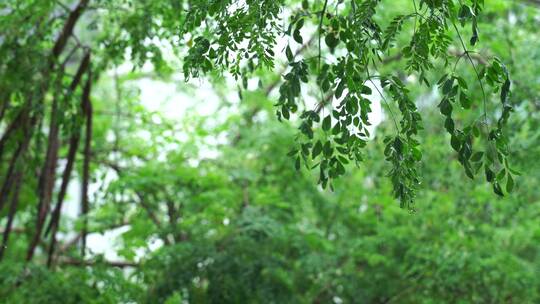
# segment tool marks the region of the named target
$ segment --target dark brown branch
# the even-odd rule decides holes
[[[59,134],[58,111],[58,98],[54,97],[51,109],[51,117],[46,156],[40,175],[38,188],[39,192],[39,202],[37,206],[37,214],[35,232],[28,249],[26,260],[31,262],[36,248],[41,238],[41,234],[46,217],[49,210],[54,186],[57,161],[58,157],[59,143],[58,132]]]
[[[89,1],[90,0],[81,0],[70,14],[53,48],[52,53],[53,60],[56,60],[60,55],[64,49],[67,43],[68,39],[72,34],[75,26],[77,22],[81,16]]]
[[[8,199],[9,193],[12,187],[14,181],[13,177],[19,157],[24,148],[24,144],[26,141],[26,139],[23,139],[23,143],[20,143],[17,149],[14,153],[9,163],[9,166],[5,177],[4,182],[0,191],[0,211],[2,210]]]
[[[3,119],[9,105],[10,104],[9,99],[10,98],[9,93],[1,93],[0,98],[0,121],[1,123]]]
[[[68,39],[72,34],[75,26],[88,4],[89,0],[81,0],[76,7],[70,14],[52,49],[49,61],[49,69],[53,69],[52,68],[65,48]],[[2,155],[3,146],[11,134],[11,133],[16,126],[20,125],[19,119],[15,119],[12,125],[7,130],[0,141],[0,158]],[[48,89],[48,79],[49,71],[46,70],[44,80],[41,86],[41,94],[43,95]],[[4,104],[2,111],[3,114],[7,109],[7,105]],[[25,108],[20,114],[29,114]],[[27,103],[24,107],[29,107],[31,103]],[[6,94],[8,99],[10,94]],[[43,99],[40,96],[38,100]]]
[[[12,226],[13,222],[17,209],[18,202],[23,173],[22,170],[19,170],[16,175],[14,179],[15,179],[15,188],[12,197],[7,221],[3,235],[3,239],[2,244],[0,248],[0,261],[2,260],[5,250],[7,247]]]
[[[62,205],[66,194],[70,179],[72,170],[76,157],[76,153],[78,148],[80,137],[77,131],[77,133],[71,136],[70,142],[69,149],[67,157],[67,161],[62,177],[62,181],[58,195],[57,202],[53,212],[51,221],[48,226],[45,232],[46,237],[52,228],[53,232],[57,228],[61,212]]]
[[[27,254],[27,261],[31,260],[38,242],[39,243],[41,231],[48,211],[54,185],[56,164],[59,145],[58,134],[59,125],[57,119],[58,101],[55,96],[52,106],[50,128],[47,152],[44,165],[40,176],[38,189],[39,197],[36,231],[29,247]],[[43,71],[43,80],[38,86],[38,94],[34,100],[30,99],[23,105],[23,109],[20,115],[22,121],[26,121],[32,107],[33,101],[38,104],[42,102],[49,88],[50,78],[50,74],[55,64],[65,47],[69,38],[73,33],[74,28],[82,13],[90,0],[81,0],[69,15],[65,24],[56,41],[49,57],[48,68]],[[40,119],[35,115],[29,123],[19,124],[17,119],[15,120],[12,128],[8,127],[8,129],[0,141],[0,151],[18,124],[27,126],[22,140],[10,163],[10,167],[0,193],[0,207],[3,207],[5,201],[9,193],[13,180],[12,176],[14,169],[22,155],[24,155],[28,147],[35,123]],[[19,195],[14,192],[14,196]],[[77,84],[78,80],[74,79]],[[71,87],[75,88],[76,84]]]
[[[60,124],[58,120],[58,98],[54,97],[52,102],[50,127],[46,157],[40,177],[39,184],[39,202],[37,208],[38,212],[36,224],[36,230],[29,247],[27,254],[27,261],[30,261],[34,255],[35,249],[40,240],[42,231],[50,208],[56,175],[56,167],[58,158],[59,142],[59,132]],[[76,73],[69,86],[69,90],[64,98],[67,100],[72,93],[78,86],[84,74],[88,70],[90,57],[88,52],[81,61]]]
[[[0,191],[0,211],[5,204],[14,181],[13,176],[16,167],[19,161],[26,152],[30,143],[32,135],[33,128],[37,122],[37,117],[35,114],[32,118],[28,119],[27,117],[21,122],[23,131],[23,136],[9,163],[9,165],[2,187]]]
[[[13,133],[20,127],[24,125],[24,121],[29,118],[28,117],[28,112],[25,108],[19,112],[19,113],[7,127],[6,130],[2,136],[0,140],[0,159],[2,158],[4,147],[7,142],[10,138]]]
[[[69,87],[68,96],[76,89],[80,82],[83,76],[88,70],[90,63],[90,53],[87,52],[84,56],[77,70],[77,71],[72,80]]]
[[[88,224],[87,216],[89,209],[89,205],[88,190],[90,175],[91,146],[92,136],[92,130],[93,124],[92,119],[93,111],[90,97],[91,87],[91,80],[89,80],[85,89],[86,93],[84,101],[84,105],[86,117],[84,152],[83,163],[82,184],[81,203],[81,207],[83,218],[82,240],[81,255],[84,257],[86,249],[87,224]],[[89,72],[89,79],[93,76]]]
[[[71,136],[66,166],[63,173],[62,182],[56,206],[53,212],[51,221],[45,233],[45,237],[52,228],[53,232],[51,242],[51,250],[54,251],[55,235],[59,222],[63,202],[69,183],[79,144],[80,134],[78,130]],[[83,92],[81,100],[81,109],[84,116],[84,112],[89,99],[91,77],[89,76],[83,89]],[[89,54],[86,54],[82,61],[80,71],[82,72],[88,69],[90,59]],[[70,90],[74,90],[82,75],[82,74],[77,73],[76,77],[72,83]]]
[[[17,149],[14,153],[9,167],[8,172],[0,193],[0,205],[7,199],[13,183],[15,183],[14,191],[12,197],[8,218],[8,222],[4,234],[4,238],[2,248],[2,256],[7,244],[12,224],[15,214],[21,185],[21,181],[23,172],[23,168],[18,168],[20,159],[23,159],[28,149],[32,136],[33,131],[38,119],[37,115],[35,115],[24,121],[23,132],[23,138]],[[12,174],[16,167],[18,170],[14,178],[12,178]]]
[[[76,266],[107,266],[121,268],[130,268],[128,267],[134,268],[139,267],[139,264],[137,263],[125,261],[110,261],[100,260],[98,261],[86,260],[64,259],[63,259],[59,261],[59,264],[63,265]]]
[[[56,235],[59,225],[60,218],[62,206],[70,179],[73,166],[78,148],[80,136],[77,131],[70,139],[70,145],[67,157],[67,163],[63,173],[61,186],[56,205],[52,215],[51,221],[45,233],[45,237],[49,231],[52,230],[51,241],[49,249],[47,265],[50,267],[56,244]]]
[[[56,244],[56,233],[58,228],[63,202],[71,174],[79,142],[79,136],[78,132],[70,138],[70,146],[68,154],[68,160],[63,175],[61,187],[60,191],[58,195],[58,200],[49,225],[45,233],[46,236],[50,229],[53,231],[49,248],[48,255],[47,266],[51,266]],[[90,61],[90,53],[86,53],[82,60],[76,73],[70,85],[66,98],[76,89],[84,74],[89,69]],[[81,107],[84,115],[88,116],[86,112],[89,108],[89,102],[91,86],[91,73],[87,73],[89,74],[85,85],[83,91],[81,103]]]

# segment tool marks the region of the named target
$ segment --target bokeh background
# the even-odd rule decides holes
[[[414,77],[403,76],[423,116],[424,128],[420,135],[422,153],[420,189],[412,212],[401,208],[393,197],[383,150],[383,138],[393,132],[393,125],[378,93],[371,96],[373,133],[360,165],[349,164],[346,175],[334,181],[334,191],[320,189],[316,173],[304,168],[298,171],[288,153],[295,144],[297,121],[279,122],[274,115],[280,71],[257,73],[244,85],[229,75],[217,74],[185,82],[180,69],[182,56],[173,44],[158,39],[148,43],[162,50],[163,59],[159,66],[151,62],[141,65],[134,57],[117,64],[100,77],[93,90],[94,126],[90,192],[91,210],[86,217],[80,218],[80,184],[70,183],[58,235],[58,264],[52,269],[46,267],[46,246],[39,248],[32,264],[23,262],[33,226],[35,191],[32,184],[24,184],[10,241],[0,266],[0,303],[412,303],[540,303],[540,75],[540,2],[487,0],[480,24],[480,44],[474,58],[479,67],[492,56],[499,56],[509,69],[512,81],[511,101],[515,109],[508,126],[512,167],[516,170],[514,190],[504,197],[498,197],[481,177],[471,181],[459,164],[437,106],[441,99],[437,88],[427,89]],[[410,0],[384,1],[376,17],[385,25],[397,14],[411,7]],[[455,67],[466,77],[476,108],[480,107],[481,94],[471,65],[465,60]],[[89,224],[88,249],[83,263],[77,246],[83,219]],[[404,71],[404,62],[389,60],[380,71]],[[100,36],[89,26],[77,29],[82,40]],[[455,110],[456,122],[471,121],[475,112]],[[302,93],[307,106],[316,104],[318,93],[307,90]],[[495,96],[488,105],[490,118],[500,114]],[[445,68],[441,63],[429,76],[437,80]],[[307,47],[304,57],[317,54],[317,46]],[[0,214],[0,225],[4,227],[7,209]],[[0,19],[14,12],[4,7]],[[80,179],[81,168],[77,166],[73,179]],[[286,42],[278,41],[276,50],[281,50]],[[306,26],[306,35],[315,30]],[[408,41],[404,34],[398,40]]]

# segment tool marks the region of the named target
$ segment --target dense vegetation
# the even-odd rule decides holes
[[[307,1],[195,1],[91,0],[69,1],[7,0],[0,2],[0,220],[2,235],[0,254],[0,302],[13,303],[534,303],[540,302],[540,208],[539,123],[540,5],[537,1],[472,0],[460,1],[421,0]],[[176,91],[166,110],[157,106],[159,96],[142,96],[152,86]],[[381,104],[384,114],[380,124],[372,125],[372,110]],[[101,252],[91,239],[106,242]]]

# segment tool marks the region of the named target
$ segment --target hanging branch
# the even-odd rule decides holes
[[[7,199],[13,184],[15,184],[11,203],[5,230],[4,231],[2,248],[0,250],[0,261],[6,248],[14,217],[17,210],[18,201],[20,190],[23,171],[23,168],[19,167],[19,160],[25,156],[32,137],[33,132],[38,120],[38,115],[33,115],[30,119],[26,119],[23,123],[22,130],[23,128],[23,135],[22,140],[12,157],[6,178],[0,192],[0,204],[4,204]],[[18,168],[13,179],[12,177],[15,168]]]
[[[28,111],[26,109],[22,109],[19,113],[7,127],[6,130],[2,136],[0,140],[0,159],[2,158],[4,147],[7,142],[10,138],[13,133],[21,126],[24,125],[24,120],[27,119],[28,115]]]
[[[43,75],[42,80],[36,86],[36,94],[31,94],[23,104],[21,112],[13,122],[7,129],[0,141],[0,157],[1,157],[4,145],[20,125],[24,129],[24,134],[19,145],[12,158],[0,192],[0,208],[4,206],[14,181],[13,177],[14,169],[21,158],[27,151],[37,122],[41,120],[41,114],[37,113],[31,114],[33,104],[43,104],[43,100],[49,89],[50,79],[50,74],[53,69],[55,64],[65,48],[68,39],[72,34],[75,26],[87,5],[90,0],[81,0],[73,11],[69,15],[66,22],[55,43],[48,60],[47,68],[42,71]],[[39,235],[44,217],[48,198],[53,190],[48,190],[51,186],[46,184],[54,184],[54,179],[50,178],[52,168],[52,174],[54,174],[55,160],[55,155],[58,149],[57,134],[57,130],[52,128],[50,134],[49,145],[43,172],[39,185],[38,193],[40,193],[40,203],[38,207],[38,224],[36,233],[28,251],[27,260],[30,260],[39,240]],[[51,124],[52,127],[57,124]]]
[[[83,171],[82,176],[82,182],[81,207],[83,218],[82,240],[81,253],[83,260],[86,249],[87,223],[87,216],[89,208],[88,192],[89,180],[89,171],[91,152],[92,128],[92,105],[90,97],[91,87],[91,81],[88,81],[86,89],[88,93],[84,101],[84,111],[86,115],[86,129],[84,149]],[[91,70],[89,73],[89,78],[91,78]]]
[[[30,142],[32,135],[33,128],[36,124],[37,120],[37,115],[34,115],[32,118],[28,119],[27,115],[20,121],[21,127],[23,130],[23,134],[22,138],[9,163],[9,166],[1,189],[0,190],[0,211],[2,210],[7,200],[14,181],[13,174],[15,173],[15,169],[20,159],[26,152]]]
[[[63,51],[66,45],[69,38],[72,34],[75,26],[77,22],[81,16],[89,2],[89,0],[81,0],[70,14],[53,48],[52,53],[53,60],[57,59]],[[54,64],[54,61],[51,63]]]
[[[25,139],[23,139],[23,142],[19,144],[18,148],[14,153],[9,163],[9,165],[4,182],[0,191],[0,211],[2,210],[7,200],[14,181],[12,177],[13,173],[14,173],[18,158],[22,151],[24,146]]]
[[[69,148],[67,156],[67,163],[63,172],[61,185],[59,194],[58,195],[57,203],[54,209],[51,221],[48,226],[45,232],[46,237],[51,230],[51,228],[54,232],[55,227],[58,223],[58,219],[60,215],[60,212],[65,195],[67,191],[67,187],[69,183],[72,170],[75,160],[80,138],[79,131],[74,131],[77,133],[72,135],[70,139]]]
[[[136,268],[140,266],[138,263],[131,262],[125,261],[108,261],[104,260],[96,261],[97,260],[84,261],[72,259],[64,259],[59,262],[59,263],[63,265],[76,266],[82,266],[84,267],[97,266],[95,267],[104,266],[122,268]]]
[[[58,98],[53,98],[51,113],[50,129],[46,157],[40,177],[39,184],[39,195],[40,199],[37,207],[38,213],[35,232],[27,253],[27,262],[32,259],[35,249],[40,240],[42,231],[49,211],[54,187],[54,183],[56,179],[56,166],[58,158],[59,142],[59,130],[60,126],[58,120]],[[79,84],[84,74],[88,69],[90,58],[89,52],[83,58],[72,81],[64,98],[67,100],[75,90]],[[62,70],[59,74],[63,74]]]
[[[3,119],[7,109],[9,106],[9,93],[0,93],[0,104],[1,102],[0,109],[0,123]]]
[[[51,240],[49,248],[47,264],[49,266],[51,266],[53,256],[56,244],[56,235],[59,225],[60,218],[62,206],[70,179],[73,166],[78,148],[80,138],[78,131],[70,138],[70,144],[68,153],[67,158],[67,163],[63,173],[61,186],[60,191],[58,195],[57,203],[53,212],[51,220],[45,232],[45,237],[52,230]]]
[[[62,176],[62,182],[58,196],[58,200],[50,223],[45,232],[46,237],[52,226],[57,225],[59,219],[63,201],[66,193],[70,178],[73,165],[79,144],[80,134],[77,130],[72,136],[70,140],[69,149],[67,159],[67,163]],[[78,70],[70,85],[68,95],[75,90],[81,79],[83,74],[87,71],[90,64],[90,53],[86,53],[82,60]],[[90,94],[90,87],[91,77],[89,72],[88,77],[84,86],[81,101],[81,107],[83,115],[85,115],[85,106]]]
[[[15,187],[12,197],[8,217],[4,231],[2,243],[0,247],[0,261],[2,260],[3,256],[8,244],[9,238],[13,222],[17,209],[18,202],[23,173],[22,169],[19,169],[14,179]]]
[[[51,242],[49,248],[47,266],[51,266],[56,244],[56,235],[59,225],[61,214],[61,210],[67,189],[71,176],[71,174],[76,157],[76,153],[78,149],[80,138],[80,132],[78,129],[71,137],[67,159],[67,163],[63,173],[61,186],[57,201],[50,223],[45,232],[45,237],[52,230]],[[82,114],[85,115],[86,104],[89,103],[91,81],[92,81],[90,73],[89,74],[84,87],[81,100],[81,104]]]
[[[51,117],[47,149],[45,161],[43,165],[39,180],[38,188],[39,198],[39,202],[37,206],[37,215],[35,232],[27,252],[27,262],[32,259],[35,249],[40,240],[40,237],[45,220],[50,207],[50,203],[54,186],[56,166],[57,162],[59,146],[59,140],[58,135],[59,131],[58,114],[58,99],[56,96],[53,100],[51,110]]]

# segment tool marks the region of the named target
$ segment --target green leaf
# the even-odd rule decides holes
[[[502,87],[501,88],[501,102],[502,104],[506,104],[507,103],[508,95],[510,88],[510,84],[511,84],[509,79],[506,79]]]
[[[415,148],[412,149],[412,153],[415,160],[417,161],[421,161],[422,157],[422,153],[419,149],[415,147]]]
[[[304,19],[302,17],[301,20],[300,18],[296,24],[296,30],[298,31],[303,27],[304,23]]]
[[[439,105],[441,114],[442,114],[446,116],[450,116],[452,113],[452,106],[447,98],[443,99]]]
[[[466,5],[462,5],[459,11],[458,16],[462,25],[465,23],[466,19],[468,19],[472,17],[473,15],[472,11],[470,7]]]
[[[318,140],[314,146],[312,150],[312,157],[313,159],[317,157],[322,151],[322,144],[320,140]]]
[[[451,145],[452,147],[455,151],[459,151],[461,147],[461,141],[456,135],[452,135],[451,138]]]
[[[472,26],[472,35],[470,41],[470,43],[473,47],[478,41],[478,30],[477,25],[476,18],[473,18],[473,22],[471,28]]]
[[[361,88],[361,94],[367,95],[371,95],[372,93],[372,89],[369,87],[365,85],[362,85]]]
[[[330,141],[328,141],[324,144],[323,149],[323,151],[326,158],[328,158],[332,156],[333,150]]]
[[[293,32],[293,37],[296,42],[300,44],[303,44],[303,39],[301,35],[299,30],[298,29]]]
[[[487,164],[485,167],[485,173],[486,179],[488,182],[492,182],[494,180],[495,176],[494,172],[491,169],[487,167]]]
[[[451,135],[454,131],[455,126],[454,122],[451,117],[447,117],[445,121],[445,127],[448,133],[449,132]]]
[[[498,182],[499,181],[502,181],[506,175],[506,171],[503,167],[503,169],[501,169],[499,173],[498,173],[496,178]]]
[[[460,103],[463,108],[468,109],[471,107],[472,103],[468,96],[462,91],[461,91],[459,99]]]
[[[339,83],[337,87],[336,86],[335,97],[338,99],[342,96],[343,92],[344,91],[346,82],[345,79],[342,79]]]
[[[442,85],[443,82],[448,78],[448,74],[443,74],[441,78],[439,79],[437,83],[439,86]]]
[[[298,150],[297,149],[293,149],[286,154],[289,156],[293,156],[297,154],[298,152]]]
[[[473,135],[478,138],[480,135],[481,134],[480,129],[478,126],[478,125],[475,124],[472,129]]]
[[[448,95],[451,91],[453,87],[454,79],[455,78],[448,78],[444,83],[444,84],[442,88],[442,92],[444,95]]]
[[[283,108],[282,106],[282,114],[284,118],[288,120],[290,118],[290,114],[288,109],[284,106]]]
[[[509,173],[507,177],[506,190],[509,194],[510,193],[513,191],[514,187],[514,180],[513,178]]]
[[[484,154],[483,152],[477,152],[473,154],[471,158],[471,161],[476,162],[481,161]]]
[[[472,180],[474,179],[474,175],[471,167],[469,162],[467,161],[465,162],[464,163],[464,167],[466,175]]]
[[[323,120],[322,124],[322,128],[325,132],[326,131],[330,130],[331,126],[331,115],[326,116]]]
[[[462,90],[467,90],[468,88],[468,86],[464,78],[460,76],[459,76],[454,77],[457,79],[459,85]]]
[[[345,174],[345,169],[342,163],[338,161],[336,164],[336,169],[338,174],[341,175]]]
[[[495,193],[500,196],[503,197],[504,195],[500,186],[498,182],[494,182],[493,185],[493,189],[494,193]]]
[[[289,62],[293,62],[294,58],[294,56],[291,50],[289,45],[287,45],[286,50],[286,55]]]
[[[326,35],[325,40],[326,45],[331,49],[333,49],[339,44],[339,40],[337,39],[333,33],[330,33]]]

